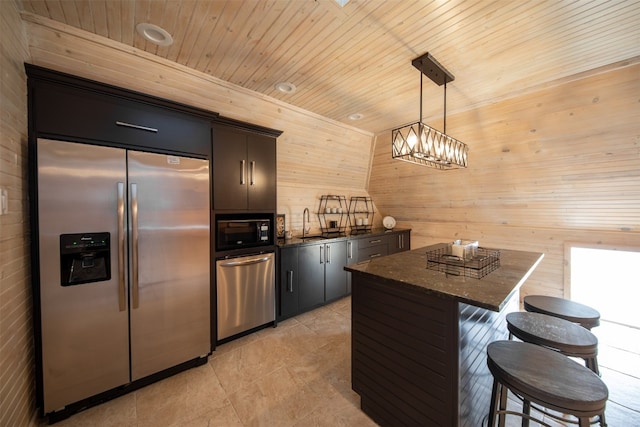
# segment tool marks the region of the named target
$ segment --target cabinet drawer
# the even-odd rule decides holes
[[[34,85],[34,121],[37,132],[52,136],[70,137],[127,147],[142,147],[157,150],[196,154],[209,157],[211,142],[210,120],[175,110],[117,96],[54,84],[41,82]]]
[[[363,238],[358,238],[358,248],[359,250],[375,246],[384,245],[388,245],[388,236],[375,236]]]
[[[388,253],[388,248],[387,244],[376,244],[378,245],[373,245],[363,248],[359,248],[358,251],[357,262],[360,262],[375,258],[382,256],[386,256]]]

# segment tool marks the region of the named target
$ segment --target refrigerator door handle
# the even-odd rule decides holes
[[[118,282],[119,304],[119,311],[126,311],[126,299],[125,276],[125,245],[124,196],[124,182],[117,182],[117,203],[118,237]]]
[[[138,259],[138,205],[137,184],[131,183],[131,213],[132,229],[131,233],[132,243],[131,271],[132,277],[132,300],[133,310],[139,307]]]

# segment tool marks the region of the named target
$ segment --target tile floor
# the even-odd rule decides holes
[[[94,426],[99,427],[222,427],[265,426],[275,427],[298,426],[377,426],[359,410],[359,397],[350,388],[350,297],[280,323],[277,328],[269,328],[220,346],[210,357],[208,364],[187,371],[101,405],[89,409],[56,424],[60,427]],[[593,330],[600,340],[599,360],[603,379],[610,388],[610,396],[606,413],[609,427],[640,426],[640,331],[625,329],[606,323]],[[507,425],[520,425],[520,420],[513,418]]]
[[[276,328],[269,328],[220,346],[210,357],[208,364],[184,372],[129,394],[77,414],[56,424],[56,427],[96,426],[151,427],[173,426],[177,427],[308,426],[377,426],[359,408],[359,396],[350,389],[350,297],[334,303],[280,323]]]

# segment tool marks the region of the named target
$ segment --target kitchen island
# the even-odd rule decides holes
[[[543,253],[508,250],[500,250],[500,267],[480,279],[450,275],[427,268],[427,251],[440,248],[439,244],[345,266],[352,274],[352,388],[361,396],[361,409],[382,426],[412,425],[419,426],[480,426],[488,411],[491,394],[492,378],[486,364],[486,347],[489,342],[507,338],[505,314],[519,309],[519,289],[543,258]]]

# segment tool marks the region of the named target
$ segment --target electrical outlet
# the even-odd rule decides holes
[[[8,213],[8,189],[4,188],[0,188],[0,215],[4,215]]]

